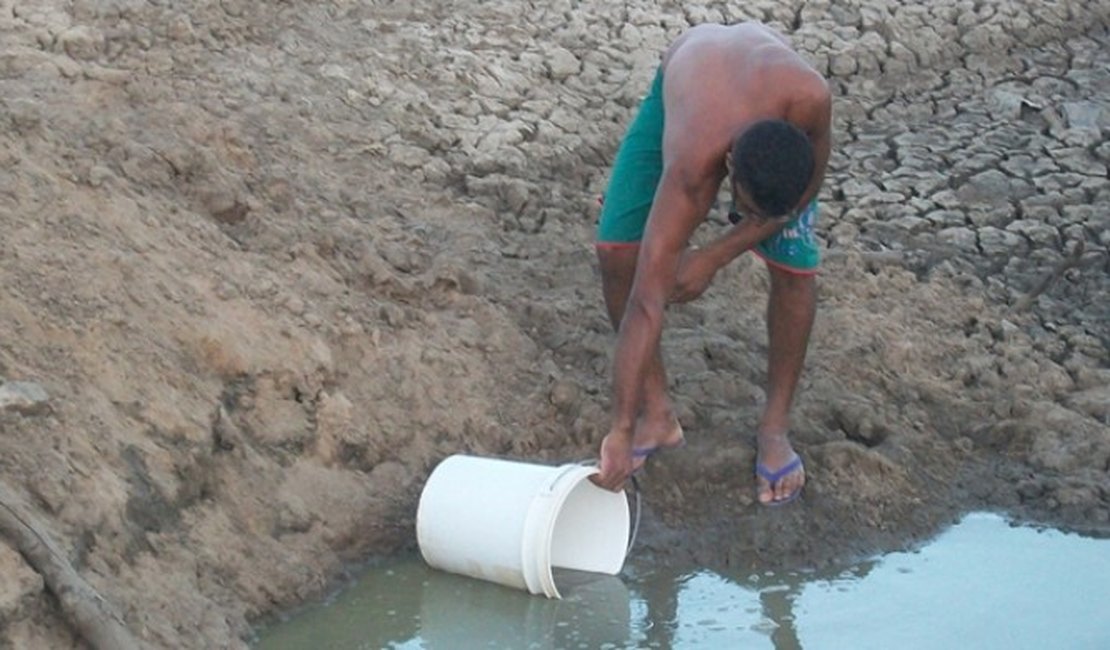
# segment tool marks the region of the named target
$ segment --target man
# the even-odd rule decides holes
[[[686,32],[667,50],[652,87],[620,147],[603,204],[597,247],[605,301],[612,323],[618,331],[613,372],[611,428],[601,444],[599,473],[592,478],[598,485],[616,491],[652,452],[678,447],[685,441],[668,396],[659,348],[666,303],[693,300],[705,290],[718,270],[749,249],[766,260],[772,281],[766,314],[770,341],[767,400],[757,432],[757,492],[762,505],[781,505],[798,497],[805,480],[804,469],[788,438],[790,408],[801,371],[816,307],[815,282],[818,254],[812,231],[816,215],[816,196],[824,175],[830,148],[831,97],[826,81],[793,50],[782,36],[758,22],[729,25],[700,25]],[[690,236],[709,211],[727,174],[733,199],[732,226],[703,249],[689,247]]]

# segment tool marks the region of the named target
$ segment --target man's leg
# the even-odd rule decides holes
[[[795,455],[788,438],[790,427],[789,414],[793,398],[802,370],[816,309],[816,284],[814,276],[789,272],[768,264],[771,278],[771,288],[768,302],[767,321],[770,345],[768,364],[769,387],[766,406],[758,431],[759,462],[772,472],[786,466]],[[783,500],[802,487],[805,481],[804,470],[800,468],[778,480],[774,486],[759,476],[759,500],[763,503]]]
[[[638,399],[638,419],[633,440],[633,447],[646,450],[658,446],[667,447],[681,444],[683,438],[666,391],[666,376],[658,346],[653,355],[644,380],[642,392]],[[640,245],[635,243],[619,244],[600,244],[597,248],[604,297],[610,320],[615,330],[619,330],[634,277]]]

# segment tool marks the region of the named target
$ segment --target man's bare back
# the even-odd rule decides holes
[[[760,23],[748,22],[729,26],[709,24],[694,27],[679,37],[664,55],[662,64],[668,136],[664,146],[690,157],[689,163],[698,165],[700,174],[712,175],[718,183],[724,175],[723,159],[737,132],[760,119],[781,119],[792,123],[816,141],[827,134],[828,125],[818,110],[809,110],[809,103],[827,102],[828,91],[826,82],[790,45],[782,35]]]
[[[762,45],[773,44],[790,48],[790,42],[779,33],[758,22],[746,22],[733,25],[705,24],[694,27],[680,35],[669,47],[664,55],[662,64],[665,72],[671,58],[688,44],[694,47],[705,44],[709,49],[726,48],[730,50],[734,48],[740,49],[739,56],[743,56],[747,50]]]

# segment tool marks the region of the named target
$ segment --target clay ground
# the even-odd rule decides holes
[[[968,510],[988,509],[1097,534],[1110,533],[1110,5],[1103,1],[945,1],[547,2],[144,0],[0,0],[0,415],[0,491],[54,541],[62,557],[115,608],[144,648],[244,648],[257,625],[335,586],[351,563],[413,547],[415,505],[424,479],[439,460],[456,451],[546,461],[590,457],[605,430],[612,335],[604,314],[592,244],[598,202],[616,146],[667,42],[692,24],[758,19],[784,30],[835,89],[835,136],[819,228],[825,256],[815,330],[795,412],[795,434],[810,475],[805,499],[789,509],[769,511],[753,503],[751,434],[764,396],[766,276],[761,262],[741,257],[698,302],[670,309],[664,346],[689,445],[646,469],[641,558],[714,567],[818,565],[914,544]],[[0,648],[68,648],[85,644],[16,541],[0,538]],[[726,223],[717,209],[697,236],[708,238]]]

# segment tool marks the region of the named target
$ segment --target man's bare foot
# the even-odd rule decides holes
[[[791,446],[786,434],[769,434],[761,433],[758,437],[757,469],[758,499],[762,505],[777,505],[789,502],[797,497],[805,483],[805,471],[800,459]]]
[[[671,450],[681,447],[685,442],[683,429],[676,419],[672,417],[653,419],[642,418],[638,421],[633,440],[634,466],[639,469],[649,456],[659,451]]]

